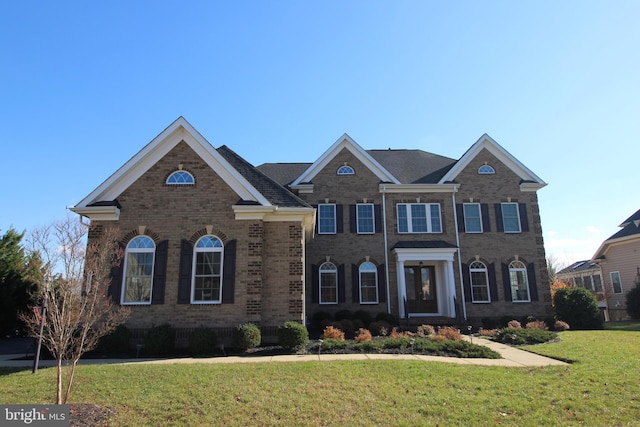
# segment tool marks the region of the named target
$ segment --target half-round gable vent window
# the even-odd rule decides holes
[[[337,172],[337,175],[354,175],[355,173],[354,169],[351,166],[345,165],[339,168]]]
[[[188,172],[181,170],[179,170],[174,172],[167,178],[166,183],[168,185],[194,185],[195,183],[194,177]]]
[[[478,174],[495,174],[495,169],[491,166],[487,164],[483,164],[478,170]]]

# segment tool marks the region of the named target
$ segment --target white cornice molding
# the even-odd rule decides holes
[[[243,200],[251,200],[270,207],[269,201],[220,155],[210,143],[182,117],[180,117],[170,125],[85,198],[76,205],[77,208],[82,208],[99,201],[110,201],[114,200],[172,149],[182,141],[191,147],[237,194]]]
[[[77,214],[88,218],[92,221],[115,221],[119,220],[120,210],[117,206],[90,206],[88,207],[78,208],[76,207],[68,208],[72,211]]]
[[[453,262],[457,248],[394,248],[393,252],[396,256],[397,261],[401,262],[414,261],[421,259],[423,259],[427,254],[430,261],[449,261]]]
[[[396,178],[369,154],[347,134],[345,133],[290,185],[293,188],[303,183],[308,183],[343,149],[347,149],[355,156],[373,173],[382,181],[399,184],[401,182]]]
[[[440,183],[444,183],[450,181],[454,181],[455,179],[483,149],[486,149],[493,155],[510,169],[524,181],[531,181],[526,183],[528,185],[521,186],[521,191],[534,191],[545,186],[545,182],[507,151],[488,135],[484,134],[467,151],[445,175],[441,178]],[[534,190],[533,184],[540,186]]]
[[[314,184],[307,184],[309,183],[305,184],[291,185],[290,188],[295,191],[297,191],[301,194],[309,194],[313,193],[314,188]]]
[[[382,193],[450,193],[457,192],[460,184],[451,183],[443,184],[390,184],[387,183],[383,184],[379,184],[379,191]]]
[[[524,182],[520,184],[520,190],[523,192],[534,192],[539,190],[547,185],[546,183],[540,183]]]

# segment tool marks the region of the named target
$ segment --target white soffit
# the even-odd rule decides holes
[[[82,208],[99,201],[111,201],[115,199],[171,150],[182,141],[189,145],[239,196],[243,200],[249,200],[258,202],[266,207],[271,205],[265,197],[256,189],[218,153],[210,143],[182,117],[180,117],[170,125],[92,192],[74,207]]]

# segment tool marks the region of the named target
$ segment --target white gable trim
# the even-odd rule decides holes
[[[146,172],[179,143],[183,141],[189,145],[238,195],[243,200],[249,200],[257,202],[264,206],[270,206],[269,201],[220,155],[211,144],[182,117],[180,117],[163,131],[98,187],[74,207],[76,209],[85,208],[89,205],[101,201],[111,201],[115,199]]]
[[[397,184],[401,183],[387,170],[371,156],[348,135],[345,133],[302,174],[291,184],[292,188],[302,183],[310,183],[316,175],[343,149],[347,149],[353,154],[372,172],[383,182],[391,182]],[[356,169],[356,174],[359,172]]]
[[[508,167],[524,181],[531,181],[521,189],[524,191],[534,191],[547,185],[546,183],[508,152],[487,134],[485,134],[475,143],[469,149],[447,173],[439,182],[443,183],[454,180],[471,162],[483,149],[487,149],[494,156]]]

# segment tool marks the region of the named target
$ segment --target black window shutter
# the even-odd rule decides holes
[[[236,258],[237,240],[234,239],[226,243],[224,247],[223,275],[222,286],[222,303],[227,304],[234,304],[235,288],[235,280]]]
[[[527,274],[531,301],[538,301],[538,295],[537,284],[536,280],[535,267],[534,263],[529,263],[527,266]]]
[[[383,232],[382,215],[382,207],[379,203],[374,205],[375,233],[381,233]]]
[[[386,301],[386,283],[385,266],[386,265],[382,264],[377,267],[378,279],[378,301],[381,303]]]
[[[318,234],[319,226],[319,216],[318,205],[316,204],[312,205],[311,205],[316,211],[316,218],[314,234]]]
[[[125,251],[125,247],[122,243],[118,242],[119,252],[122,253],[122,258],[118,260],[117,264],[112,266],[111,271],[111,281],[108,289],[108,293],[111,297],[113,302],[116,304],[120,304],[122,286]]]
[[[498,233],[499,232],[503,232],[504,230],[502,214],[501,204],[496,204],[494,205],[495,209],[496,223]]]
[[[456,204],[456,212],[458,228],[458,232],[462,232],[461,233],[465,232],[465,228],[464,213],[463,204]]]
[[[518,204],[520,217],[521,227],[521,231],[524,232],[528,232],[529,230],[528,218],[527,213],[526,204],[524,203],[520,203]]]
[[[312,302],[315,303],[319,303],[319,267],[316,265],[312,264],[311,266],[311,270],[312,298]]]
[[[352,277],[352,302],[354,303],[358,303],[360,302],[359,287],[359,269],[357,265],[353,264],[352,265],[351,271]]]
[[[471,302],[472,300],[471,288],[470,277],[470,272],[468,264],[464,263],[462,263],[463,286],[464,288],[464,297],[466,302]]]
[[[338,268],[338,302],[341,303],[347,302],[346,301],[345,276],[345,268],[344,264],[341,264]]]
[[[502,263],[501,265],[502,267],[503,285],[505,297],[505,301],[511,301],[513,300],[511,291],[510,276],[509,269],[507,264]]]
[[[152,294],[152,304],[164,304],[165,295],[166,273],[168,250],[168,240],[164,240],[157,244],[155,253],[154,272]]]
[[[356,232],[357,234],[357,220],[356,205],[349,205],[349,212],[350,232],[355,234]]]
[[[483,203],[481,204],[480,204],[482,220],[483,232],[489,232],[491,231],[491,227],[489,217],[489,209],[488,204],[484,203]]]
[[[343,205],[336,205],[336,233],[343,233],[344,231]]]
[[[492,263],[488,265],[488,273],[489,287],[491,302],[496,302],[500,300],[498,295],[496,275],[495,265],[496,264]]]
[[[193,255],[193,247],[189,241],[182,239],[181,244],[178,289],[178,293],[177,304],[187,304],[190,302],[191,278]]]

